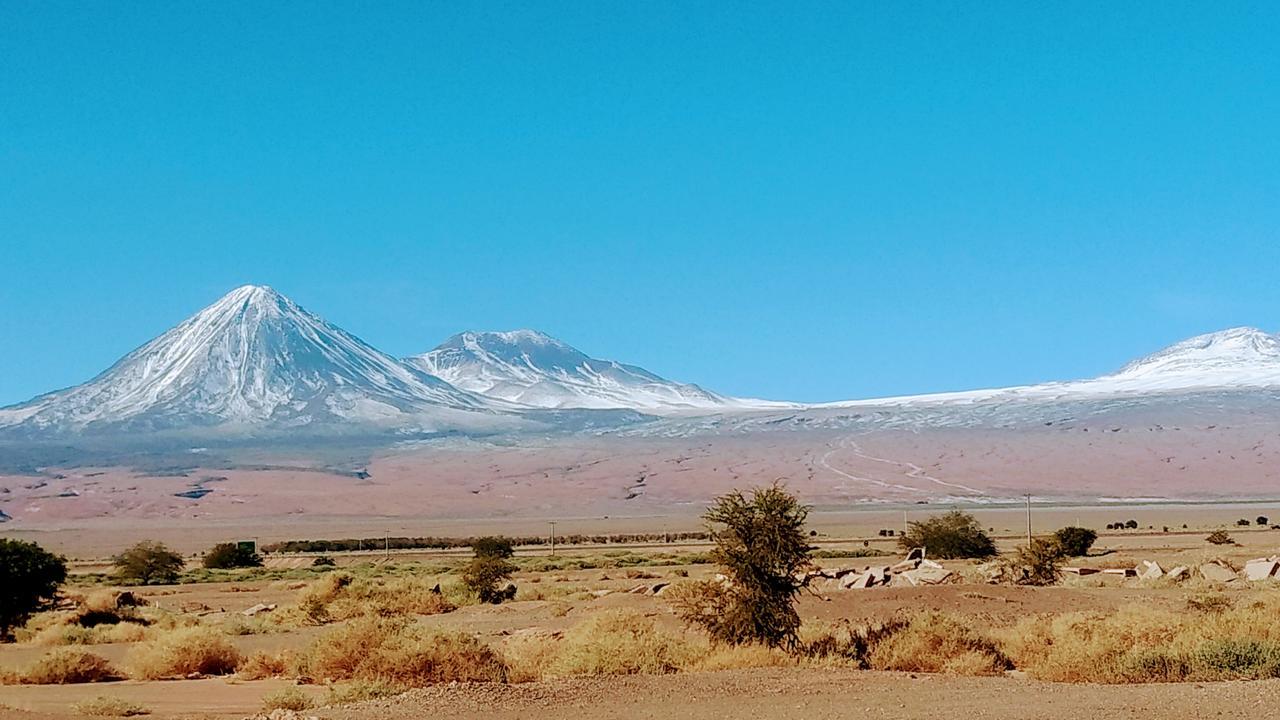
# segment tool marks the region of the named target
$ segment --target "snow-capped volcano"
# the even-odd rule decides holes
[[[1193,337],[1128,364],[1118,372],[1097,380],[1122,383],[1135,388],[1166,389],[1193,387],[1269,386],[1280,385],[1280,337],[1255,328],[1241,327]]]
[[[27,403],[0,410],[0,425],[36,430],[162,429],[221,425],[297,427],[340,420],[392,425],[411,417],[461,418],[486,415],[486,401],[405,365],[307,311],[269,287],[242,286],[117,362],[104,373],[84,384],[35,398]]]
[[[533,330],[518,330],[507,332],[464,332],[450,338],[433,350],[404,360],[407,365],[443,379],[456,387],[486,396],[540,408],[626,408],[653,412],[720,408],[734,405],[738,402],[694,385],[672,382],[638,367],[609,360],[595,359],[557,339]]]

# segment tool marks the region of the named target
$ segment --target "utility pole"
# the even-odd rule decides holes
[[[550,521],[550,527],[551,531],[550,536],[550,555],[553,556],[555,555],[555,542],[556,538],[555,529],[556,521]]]
[[[385,531],[384,548],[384,553],[386,558],[389,559],[390,555],[389,550],[389,529]]]
[[[1025,494],[1026,501],[1027,517],[1026,521],[1027,527],[1027,537],[1028,549],[1031,545],[1032,541],[1032,528],[1031,505],[1032,494]]]

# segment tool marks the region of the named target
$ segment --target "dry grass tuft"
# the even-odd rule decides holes
[[[243,680],[259,680],[287,675],[294,662],[291,653],[286,650],[274,653],[258,650],[240,662],[236,669],[236,678]]]
[[[105,659],[98,655],[78,648],[59,648],[38,660],[20,678],[21,682],[28,684],[71,684],[101,682],[121,679],[122,675]]]
[[[1040,679],[1067,682],[1125,683],[1280,678],[1280,593],[1272,592],[1245,607],[1224,607],[1220,602],[1205,602],[1200,610],[1176,612],[1135,605],[1110,613],[1074,613],[1048,618],[1028,618],[1000,634],[1004,646],[1019,668]]]
[[[428,630],[400,618],[362,617],[334,628],[316,640],[298,661],[299,672],[310,677],[327,680],[369,680],[410,687],[453,681],[476,682],[500,682],[506,680],[506,667],[495,652],[468,635]]]
[[[859,626],[845,624],[815,635],[804,643],[804,652],[812,659],[828,662],[841,662],[865,669],[972,675],[993,675],[1009,669],[1013,666],[994,642],[973,630],[971,624],[935,611],[923,611],[904,614],[886,621]]]
[[[435,588],[439,583],[432,578],[416,577],[386,578],[358,578],[340,572],[328,574],[310,585],[302,592],[296,606],[278,614],[272,619],[277,622],[295,622],[299,624],[320,625],[353,618],[374,615],[383,617],[442,614],[456,609],[458,603],[450,597],[459,594],[453,583],[437,592]]]
[[[117,697],[103,695],[76,703],[71,707],[75,712],[86,715],[105,717],[130,717],[150,714],[150,710],[140,704]]]
[[[392,697],[402,694],[407,690],[403,687],[383,681],[357,680],[330,685],[327,704],[333,706],[343,705]]]
[[[710,648],[704,641],[692,642],[683,637],[659,630],[651,619],[638,613],[625,611],[607,611],[592,616],[574,626],[560,639],[549,636],[531,636],[511,642],[504,649],[513,682],[580,675],[660,674],[672,673],[693,665],[706,656]]]
[[[285,710],[298,712],[310,709],[316,706],[315,700],[307,693],[296,687],[291,687],[263,696],[263,711],[268,712],[275,710]]]
[[[191,675],[222,675],[234,673],[242,659],[240,654],[231,644],[223,634],[212,628],[204,627],[179,628],[160,635],[136,647],[128,656],[132,676],[138,679],[158,679]]]

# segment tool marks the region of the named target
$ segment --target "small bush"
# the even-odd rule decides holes
[[[71,707],[75,712],[86,715],[105,717],[130,717],[150,714],[147,708],[137,703],[121,698],[102,695],[76,703]]]
[[[1266,526],[1270,523],[1268,517],[1264,516],[1257,516],[1256,520],[1255,518],[1256,525],[1261,526]]]
[[[171,584],[177,581],[180,572],[184,566],[183,558],[161,543],[145,541],[136,545],[112,559],[118,579],[125,584],[149,585],[154,584]]]
[[[1082,557],[1087,555],[1097,538],[1096,531],[1086,528],[1070,526],[1062,528],[1055,532],[1054,538],[1061,547],[1064,554],[1070,557]]]
[[[336,563],[333,558],[326,556],[319,556],[313,559],[312,564],[313,567],[334,567]]]
[[[289,672],[291,661],[290,655],[287,651],[272,653],[259,649],[247,657],[236,667],[236,678],[244,680],[257,680],[283,676]]]
[[[922,522],[909,523],[908,531],[899,538],[899,545],[904,549],[925,547],[930,557],[946,559],[974,558],[983,559],[996,555],[995,545],[973,515],[960,511],[951,511],[942,515],[930,518]]]
[[[676,672],[696,655],[687,642],[676,636],[660,631],[652,620],[638,613],[623,611],[611,611],[598,614],[570,628],[547,664],[543,677],[589,675],[661,674]]]
[[[821,658],[841,658],[862,669],[886,670],[969,675],[994,675],[1014,667],[993,641],[979,634],[969,622],[934,611],[927,611],[896,616],[886,621],[857,626],[846,624],[812,639],[802,648],[807,656]]]
[[[356,578],[345,572],[329,573],[313,583],[302,592],[296,606],[280,614],[280,621],[293,620],[302,624],[317,625],[368,615],[384,616],[441,614],[453,611],[456,607],[431,580],[419,577],[391,578]]]
[[[189,627],[171,631],[146,642],[133,649],[128,658],[132,674],[135,678],[151,680],[192,675],[224,675],[234,673],[242,659],[240,654],[223,634],[210,627]]]
[[[289,687],[263,697],[263,711],[268,712],[275,710],[285,710],[299,712],[310,709],[316,706],[315,700],[309,695],[297,687]]]
[[[41,658],[24,673],[20,680],[27,684],[72,684],[102,682],[121,679],[121,675],[107,660],[96,654],[77,648],[59,648]]]
[[[1215,545],[1222,545],[1235,544],[1234,539],[1226,532],[1222,530],[1216,530],[1206,537],[1206,541]]]
[[[20,626],[34,613],[48,606],[55,598],[58,590],[66,578],[65,559],[46,551],[35,543],[0,538],[0,641],[8,639],[13,628]]]
[[[263,563],[261,556],[248,547],[235,543],[220,543],[211,548],[205,555],[202,561],[203,567],[210,569],[229,569],[253,567],[260,567]]]
[[[327,705],[335,706],[393,697],[405,693],[405,688],[382,681],[372,680],[357,680],[330,685]]]

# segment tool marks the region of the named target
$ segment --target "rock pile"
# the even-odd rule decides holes
[[[868,566],[860,569],[854,567],[813,570],[803,578],[811,586],[816,586],[829,591],[841,590],[864,589],[881,586],[904,587],[942,584],[955,575],[937,562],[926,559],[922,548],[912,549],[905,560],[892,565]]]

